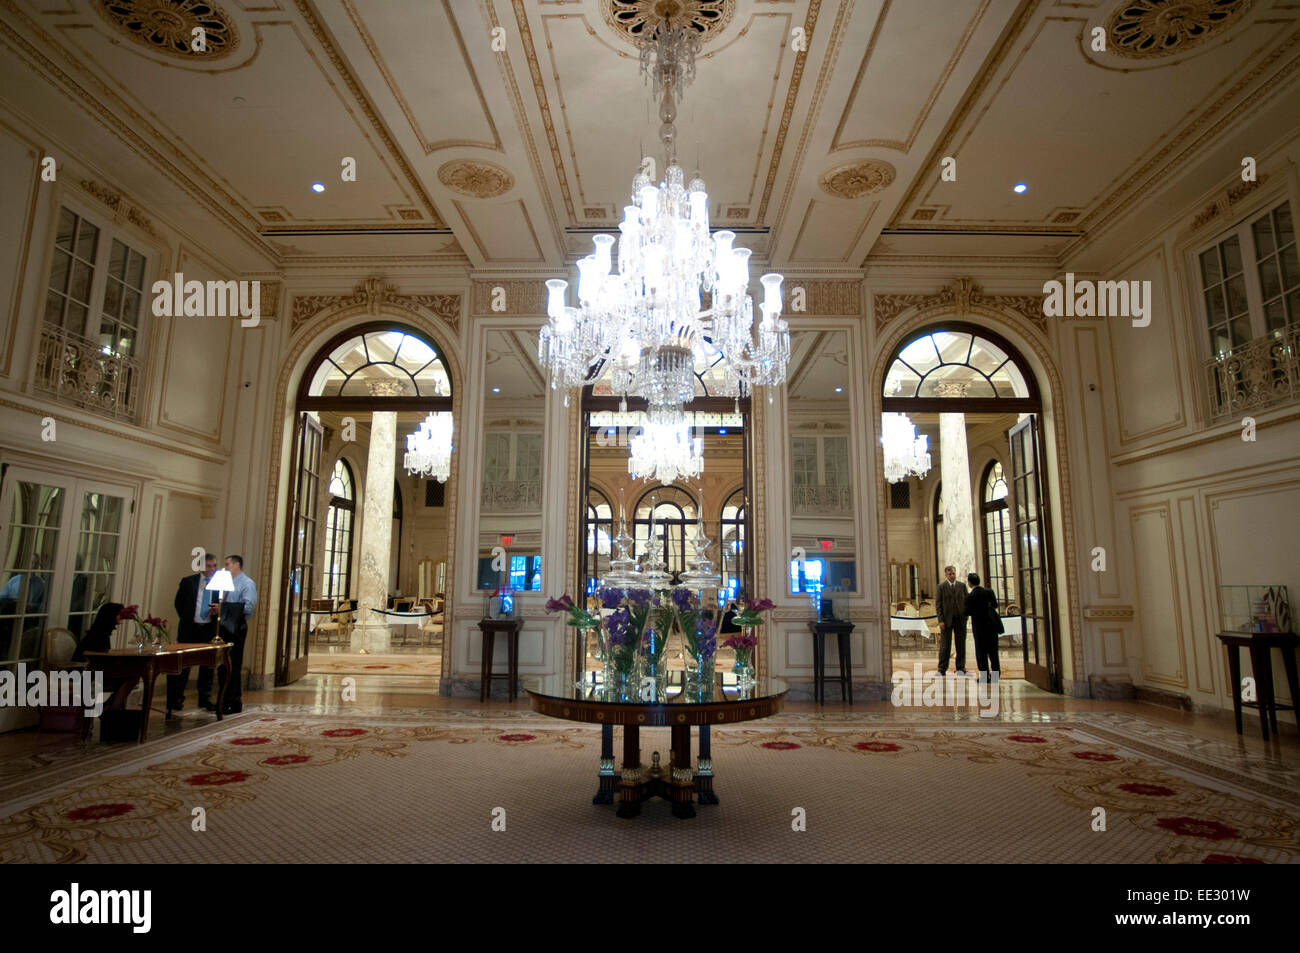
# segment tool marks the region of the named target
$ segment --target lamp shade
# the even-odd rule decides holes
[[[205,588],[212,591],[225,592],[233,591],[234,587],[232,574],[227,569],[222,569],[215,572]]]

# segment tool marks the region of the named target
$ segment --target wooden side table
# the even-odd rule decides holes
[[[486,701],[489,696],[491,679],[507,678],[509,682],[508,691],[510,700],[515,701],[517,691],[519,635],[522,625],[521,621],[512,619],[496,620],[483,619],[477,624],[482,633],[482,655],[480,701]],[[502,632],[507,638],[508,672],[504,674],[492,674],[495,635]]]
[[[1259,709],[1263,739],[1268,740],[1270,723],[1274,733],[1278,734],[1277,709],[1296,711],[1300,701],[1300,678],[1297,673],[1297,647],[1300,643],[1300,635],[1293,633],[1261,633],[1227,632],[1217,636],[1227,649],[1237,733],[1243,734],[1242,707],[1253,707]],[[1280,649],[1292,701],[1290,705],[1279,704],[1274,696],[1271,654],[1273,648]],[[1242,647],[1248,648],[1256,684],[1258,702],[1242,701],[1240,653]]]
[[[852,706],[851,663],[850,635],[855,627],[851,622],[829,620],[808,622],[808,628],[814,639],[814,666],[815,698],[818,704],[825,704],[825,636],[829,633],[837,636],[840,668],[840,676],[832,676],[831,680],[839,681],[842,701],[846,699]]]

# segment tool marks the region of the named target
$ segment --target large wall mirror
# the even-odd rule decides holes
[[[854,472],[849,390],[848,333],[842,330],[804,330],[791,332],[791,358],[787,384],[790,485],[790,547],[802,547],[807,557],[801,562],[791,558],[788,583],[790,594],[819,593],[824,597],[858,592],[861,545],[856,531],[855,494],[861,475]]]
[[[542,531],[544,409],[548,387],[537,362],[537,333],[529,330],[487,330],[486,334],[483,427],[480,439],[481,466],[480,511],[476,569],[476,589],[491,592],[503,587],[516,592],[543,590]]]

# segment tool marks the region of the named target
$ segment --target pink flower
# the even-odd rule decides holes
[[[129,605],[122,608],[119,612],[116,619],[118,623],[135,620],[138,618],[138,605]]]

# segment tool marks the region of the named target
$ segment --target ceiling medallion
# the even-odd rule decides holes
[[[736,0],[610,0],[601,4],[606,22],[635,43],[652,38],[661,27],[668,31],[673,31],[684,25],[695,31],[700,41],[707,42],[720,32],[731,20],[735,11]]]
[[[438,181],[453,191],[465,196],[484,199],[497,197],[510,191],[515,185],[513,177],[509,171],[495,164],[481,160],[461,159],[446,163],[437,170]]]
[[[895,180],[895,168],[888,163],[878,159],[865,159],[850,164],[837,167],[822,174],[819,183],[823,191],[835,196],[848,199],[854,199],[863,195],[879,191],[887,187]]]
[[[1127,0],[1112,12],[1106,24],[1107,43],[1117,55],[1132,58],[1158,58],[1182,53],[1205,40],[1221,33],[1239,19],[1250,6],[1251,0]]]
[[[215,4],[198,0],[98,0],[96,7],[108,20],[138,43],[151,49],[187,59],[217,60],[231,53],[238,44],[238,34],[232,19]],[[192,44],[196,38],[195,29],[203,29],[203,50],[196,50]]]

